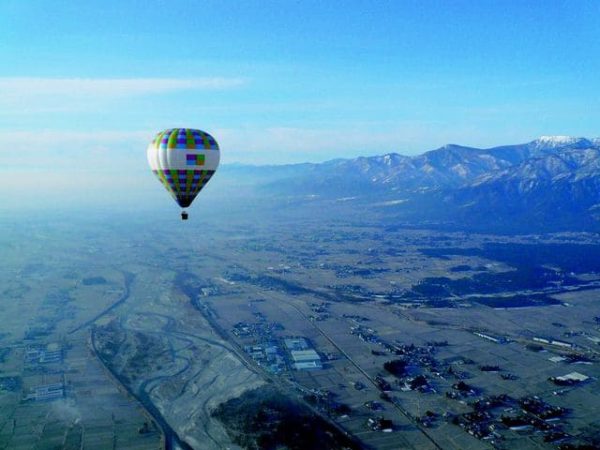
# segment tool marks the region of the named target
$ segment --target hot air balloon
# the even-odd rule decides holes
[[[215,172],[219,164],[220,156],[219,146],[214,138],[204,131],[186,128],[175,128],[159,132],[147,148],[147,157],[150,168],[181,208],[186,208],[191,205],[197,195],[209,181]],[[187,220],[188,214],[184,209],[181,215],[183,220]]]

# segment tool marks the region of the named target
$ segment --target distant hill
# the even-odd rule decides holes
[[[276,166],[226,166],[225,170],[271,199],[306,196],[324,201],[350,198],[362,207],[377,203],[388,205],[386,217],[412,221],[437,221],[472,228],[488,227],[538,231],[565,229],[600,230],[600,140],[559,136],[544,136],[529,143],[482,149],[451,144],[413,157],[393,153],[377,156],[334,160],[318,164],[303,164]]]

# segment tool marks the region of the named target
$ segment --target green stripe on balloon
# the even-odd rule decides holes
[[[159,170],[154,172],[156,173],[155,174],[159,180],[163,185],[172,197],[176,199],[176,195],[163,172]]]
[[[176,148],[177,144],[178,129],[173,129],[169,137],[168,142],[167,148],[169,149],[173,149]]]
[[[204,146],[205,149],[209,149],[211,148],[210,143],[206,134],[204,133],[202,133],[202,137]]]
[[[195,140],[193,134],[190,129],[186,129],[186,148],[189,149],[194,149],[195,147]]]
[[[178,172],[179,171],[172,169],[168,172],[170,172],[172,181],[172,188],[173,186],[175,192],[178,194],[180,193],[179,182],[179,177]]]
[[[193,170],[187,170],[186,179],[186,195],[189,195],[190,193],[193,180],[194,172]]]
[[[204,170],[202,171],[201,172],[201,176],[198,182],[198,185],[196,189],[196,192],[199,192],[202,188],[204,179],[206,178],[207,172],[208,171]]]
[[[154,146],[156,149],[160,149],[161,144],[164,133],[165,134],[164,130],[163,132],[158,133],[154,142]]]

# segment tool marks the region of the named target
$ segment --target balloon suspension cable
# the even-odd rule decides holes
[[[181,216],[182,220],[188,220],[188,214],[184,209],[181,213]]]

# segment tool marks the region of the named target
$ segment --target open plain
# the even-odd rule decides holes
[[[593,235],[583,233],[524,236],[501,236],[421,229],[394,229],[347,221],[280,220],[269,226],[250,220],[229,225],[201,220],[202,240],[195,229],[160,223],[169,232],[156,239],[156,229],[139,220],[122,227],[97,219],[75,225],[31,220],[24,224],[3,223],[2,311],[5,319],[0,338],[0,445],[4,448],[234,448],[267,445],[265,433],[250,427],[258,422],[274,438],[284,432],[269,416],[245,417],[249,410],[268,407],[250,394],[270,386],[283,403],[333,433],[330,449],[343,445],[377,449],[563,448],[600,445],[600,399],[597,387],[600,334],[600,252]]]

